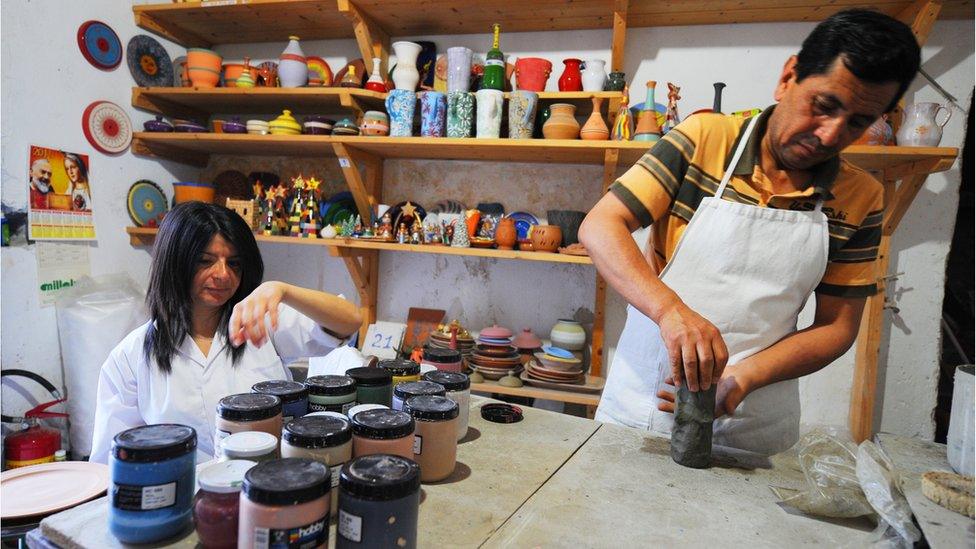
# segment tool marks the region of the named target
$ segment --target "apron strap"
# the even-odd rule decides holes
[[[738,146],[724,174],[715,196],[720,199],[723,197],[725,189],[731,178],[734,170],[748,142],[759,116],[753,116],[750,120],[746,129],[740,138]]]

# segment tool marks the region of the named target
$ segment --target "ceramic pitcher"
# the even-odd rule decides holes
[[[472,56],[472,50],[465,47],[452,47],[447,50],[448,67],[447,82],[448,92],[468,92],[470,87]]]
[[[474,105],[474,95],[468,92],[448,92],[447,136],[457,138],[470,137],[472,129],[472,124]]]
[[[445,129],[447,105],[446,94],[434,91],[428,91],[421,94],[421,136],[428,137],[444,137],[445,133]]]
[[[520,90],[511,93],[509,104],[509,137],[515,139],[530,139],[533,135],[535,112],[538,101],[538,94],[534,92]]]
[[[605,61],[597,59],[586,59],[582,74],[582,83],[583,91],[594,92],[603,90],[606,82],[607,76],[605,69]]]
[[[392,76],[396,89],[404,90],[415,91],[420,77],[416,65],[418,56],[422,49],[420,45],[413,42],[405,41],[393,42],[392,47],[397,57],[397,64],[393,71]]]
[[[413,119],[415,110],[416,98],[415,93],[411,90],[395,89],[390,92],[387,97],[385,102],[390,121],[390,137],[408,137],[412,136]]]
[[[951,110],[936,103],[916,103],[905,107],[902,125],[897,134],[897,144],[903,146],[918,146],[935,147],[939,145],[942,135],[942,130],[951,117]],[[939,124],[936,120],[940,110],[945,110],[946,118]]]
[[[483,89],[476,92],[477,104],[477,138],[499,138],[502,118],[503,98],[503,93],[499,90],[487,89]]]
[[[308,69],[306,57],[300,47],[299,42],[299,37],[295,36],[290,36],[288,45],[279,57],[278,70],[278,76],[281,87],[301,87],[306,85],[308,80]]]

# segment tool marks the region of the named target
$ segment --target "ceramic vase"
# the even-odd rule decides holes
[[[455,92],[468,92],[470,88],[472,55],[472,50],[466,47],[452,47],[447,49],[447,87],[448,93]]]
[[[227,64],[224,64],[222,73],[224,85],[226,87],[238,87],[238,81],[245,72],[245,64],[237,63],[231,63]],[[249,71],[252,81],[256,81],[258,76],[258,70],[253,67],[249,67]]]
[[[905,107],[902,124],[897,134],[897,144],[903,146],[915,146],[936,147],[940,143],[943,129],[951,117],[951,110],[936,103],[916,103]],[[936,119],[938,115],[943,109],[947,117],[939,124]]]
[[[186,64],[188,77],[192,86],[203,88],[211,88],[216,87],[219,81],[220,77],[222,57],[215,52],[207,49],[199,48],[190,48],[187,52],[187,59]]]
[[[606,91],[623,91],[626,84],[624,72],[614,71],[610,73],[604,88]]]
[[[527,91],[516,91],[511,93],[509,101],[508,118],[509,116],[509,137],[515,139],[528,139],[532,138],[534,125],[535,111],[538,103],[538,93]]]
[[[562,348],[571,351],[583,351],[586,341],[586,335],[585,331],[580,323],[574,320],[566,319],[559,319],[550,332],[550,340],[554,346]]]
[[[533,225],[530,235],[530,239],[534,251],[545,252],[556,252],[561,244],[562,236],[560,227],[553,225]]]
[[[499,138],[502,118],[502,111],[504,98],[504,94],[499,90],[487,89],[483,89],[476,92],[477,106],[477,123],[476,136],[479,138]]]
[[[607,140],[610,134],[609,130],[602,117],[601,109],[604,98],[596,97],[591,99],[593,107],[591,115],[583,126],[580,131],[580,138],[586,140]]]
[[[306,85],[308,80],[308,68],[306,58],[299,44],[299,38],[296,36],[290,36],[288,45],[279,57],[278,70],[278,78],[281,87],[301,87]]]
[[[563,61],[565,67],[563,72],[558,81],[558,87],[559,91],[582,91],[582,77],[580,69],[582,62],[580,59],[570,58]]]
[[[589,59],[585,61],[584,68],[582,72],[582,85],[583,91],[594,92],[603,91],[607,78],[605,68],[605,61],[597,59]]]
[[[515,64],[515,69],[516,89],[528,91],[541,92],[545,90],[546,84],[552,70],[552,62],[542,58],[528,57],[518,59]]]
[[[888,115],[882,115],[853,143],[857,145],[889,145],[893,143],[894,137],[892,127],[888,124]]]
[[[390,122],[390,137],[408,137],[412,136],[413,119],[415,110],[416,100],[416,95],[412,90],[396,89],[390,92],[387,97],[385,103]]]
[[[611,139],[621,141],[631,140],[633,133],[633,122],[631,113],[629,107],[629,89],[625,86],[623,93],[623,98],[615,117],[613,127],[611,131]]]
[[[444,93],[433,91],[426,91],[421,94],[421,136],[426,137],[444,137],[445,133],[447,104],[447,98]]]
[[[517,231],[514,218],[504,217],[499,220],[495,232],[495,237],[496,243],[499,249],[510,250],[514,249],[517,239]]]
[[[417,44],[421,46],[421,50],[417,58],[416,65],[419,76],[419,88],[426,90],[434,90],[434,76],[436,59],[437,55],[435,42],[426,41],[418,41]]]
[[[244,67],[236,81],[236,86],[242,88],[251,88],[255,87],[255,80],[256,70],[250,67],[250,58],[245,57]]]
[[[419,73],[416,66],[417,60],[422,48],[419,44],[407,41],[393,42],[392,46],[397,58],[397,63],[392,73],[392,77],[396,89],[412,91],[415,91],[419,80]]]
[[[643,108],[640,113],[637,125],[635,129],[633,141],[655,142],[661,138],[661,127],[657,118],[657,113],[655,109],[655,93],[656,81],[651,80],[646,83],[647,91],[647,97]]]
[[[575,105],[564,103],[555,103],[550,106],[551,114],[543,127],[543,134],[546,139],[575,139],[579,138],[580,126],[575,118]]]
[[[386,93],[387,91],[386,84],[382,76],[381,65],[381,58],[373,58],[373,68],[370,76],[366,83],[365,88],[369,90],[381,93]]]
[[[462,138],[471,136],[473,123],[474,95],[468,92],[459,92],[448,92],[447,133],[447,137]]]

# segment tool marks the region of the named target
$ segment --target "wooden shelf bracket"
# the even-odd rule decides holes
[[[380,68],[381,74],[388,74],[388,60],[390,44],[389,34],[350,0],[337,0],[338,10],[352,22],[357,43],[368,72],[372,70],[372,58],[377,57],[381,59]]]

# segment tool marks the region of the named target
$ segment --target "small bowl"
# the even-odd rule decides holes
[[[174,201],[178,204],[186,202],[197,201],[212,203],[215,195],[215,188],[212,184],[206,183],[184,182],[173,183],[174,191]]]
[[[243,123],[236,117],[231,120],[223,122],[223,133],[239,134],[243,134],[247,133],[247,125]]]
[[[247,133],[252,134],[258,134],[263,135],[268,134],[269,128],[269,122],[262,120],[253,119],[247,121],[246,125],[246,129]]]
[[[144,123],[144,129],[146,132],[161,133],[174,131],[173,125],[164,120],[162,116],[156,116],[154,120],[149,120]]]

